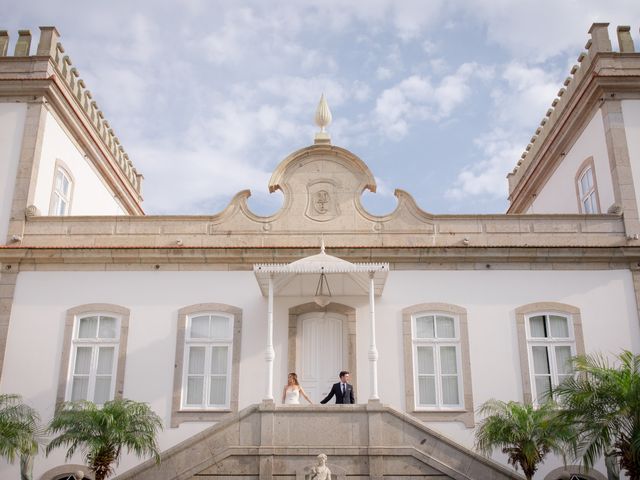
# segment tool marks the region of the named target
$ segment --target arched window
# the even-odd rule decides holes
[[[55,167],[51,197],[50,203],[49,214],[53,216],[64,216],[70,214],[74,181],[69,169],[64,165],[62,161],[58,160]]]
[[[403,333],[406,363],[405,367],[406,399],[407,408],[413,415],[426,421],[439,420],[449,421],[458,420],[469,426],[473,426],[474,422],[467,322],[467,314],[465,309],[454,305],[435,303],[423,303],[403,309]]]
[[[572,306],[554,302],[541,302],[523,306],[516,309],[516,318],[521,361],[524,401],[536,403],[542,402],[550,391],[565,379],[572,376],[571,358],[576,355],[584,353],[584,346],[581,323],[580,311]]]
[[[57,401],[67,401],[88,400],[100,405],[117,397],[121,397],[123,392],[125,362],[128,332],[129,310],[120,306],[108,304],[87,304],[68,310],[65,325],[63,355]]]
[[[595,165],[592,157],[588,157],[581,165],[576,176],[576,191],[578,199],[579,209],[581,213],[590,214],[595,214],[600,213],[600,208],[595,171]]]
[[[238,405],[240,349],[241,341],[242,311],[238,308],[222,304],[211,303],[194,305],[181,309],[178,313],[178,326],[176,340],[176,354],[171,426],[176,427],[183,421],[214,421],[230,411],[237,411]]]

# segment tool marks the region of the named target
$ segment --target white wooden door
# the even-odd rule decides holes
[[[298,375],[300,383],[314,403],[319,403],[328,393],[332,384],[337,382],[339,372],[345,368],[345,355],[346,351],[343,330],[346,320],[345,316],[335,313],[315,312],[303,315],[298,318],[298,331],[300,336],[299,349],[297,353],[298,363]]]

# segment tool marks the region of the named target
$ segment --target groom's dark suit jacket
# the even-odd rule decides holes
[[[340,382],[333,384],[330,393],[321,401],[321,405],[327,403],[334,395],[336,398],[336,404],[355,404],[355,400],[352,385],[347,383],[345,387],[345,393],[343,397],[343,395]]]

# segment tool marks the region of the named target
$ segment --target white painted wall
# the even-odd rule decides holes
[[[4,244],[6,239],[13,197],[17,171],[21,149],[27,106],[23,103],[0,103],[0,244]]]
[[[631,169],[638,207],[640,210],[640,100],[624,100],[621,102],[624,121],[626,137],[627,141],[630,159]]]
[[[97,172],[71,140],[53,115],[48,112],[46,118],[41,156],[34,200],[34,204],[38,207],[42,215],[48,215],[53,184],[53,179],[56,160],[61,160],[67,167],[75,179],[70,215],[120,215],[125,213]]]
[[[147,402],[168,423],[170,415],[178,309],[198,303],[220,302],[240,307],[243,311],[242,360],[240,370],[240,409],[265,398],[266,373],[264,360],[267,300],[261,296],[252,272],[154,272],[23,272],[18,275],[0,391],[19,393],[40,412],[45,422],[52,416],[57,389],[65,314],[69,308],[88,303],[113,303],[131,309],[124,391],[124,397]],[[466,308],[468,313],[474,402],[476,407],[491,397],[522,400],[522,390],[514,310],[519,306],[539,301],[552,301],[570,304],[581,309],[586,350],[615,354],[624,349],[640,352],[640,331],[630,271],[528,271],[391,271],[383,296],[377,299],[377,333],[379,356],[379,391],[382,402],[404,411],[404,375],[401,310],[411,305],[428,302],[450,303]],[[370,392],[368,351],[369,345],[368,299],[364,297],[334,298],[338,302],[355,307],[357,312],[357,359],[358,381],[355,385],[358,403],[366,402]],[[277,402],[287,374],[288,309],[311,299],[286,297],[276,299],[274,328],[275,364],[274,394]],[[183,423],[178,429],[167,428],[160,436],[160,447],[165,449],[205,428],[209,424]],[[433,423],[428,426],[471,448],[473,431],[458,423]],[[63,462],[61,449],[47,459],[39,458],[36,464],[36,476]],[[119,466],[120,473],[138,463],[135,458],[125,457]],[[1,465],[0,478],[17,472],[17,467]],[[542,468],[547,472],[558,466],[559,462],[548,461]]]
[[[608,208],[614,203],[613,185],[611,176],[601,111],[598,110],[580,136],[534,200],[527,213],[580,213],[577,197],[575,183],[575,177],[583,161],[592,155],[594,159],[601,213],[606,213]]]

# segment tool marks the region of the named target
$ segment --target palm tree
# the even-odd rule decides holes
[[[123,447],[139,456],[153,456],[159,464],[160,458],[156,437],[158,430],[162,430],[162,420],[147,404],[124,399],[117,399],[106,403],[101,407],[87,401],[63,403],[54,416],[49,426],[49,431],[56,436],[46,448],[47,455],[54,449],[60,446],[68,447],[65,458],[69,460],[79,448],[89,468],[95,475],[95,480],[103,480],[113,473],[113,464],[118,462]]]
[[[613,366],[601,355],[580,356],[573,359],[574,370],[578,373],[575,377],[564,382],[554,390],[554,394],[563,408],[563,414],[567,420],[575,423],[577,435],[576,443],[577,449],[576,454],[581,455],[584,466],[591,467],[600,456],[616,457],[621,469],[625,470],[631,480],[640,480],[640,355],[635,355],[629,351],[625,351],[618,356],[619,366]]]
[[[39,429],[38,424],[40,419],[38,413],[32,408],[22,402],[22,398],[18,395],[12,394],[0,394],[0,455],[12,463],[18,458],[20,458],[22,478],[31,478],[32,457],[38,452],[39,445],[38,441]]]
[[[495,448],[501,448],[503,453],[508,456],[508,462],[517,470],[519,466],[528,480],[533,478],[538,466],[549,452],[563,454],[567,443],[571,438],[571,427],[559,415],[555,404],[549,402],[541,405],[537,408],[530,404],[523,404],[513,401],[507,402],[491,399],[483,404],[478,411],[481,415],[486,415],[477,428],[475,434],[475,448],[485,455],[490,456]]]

